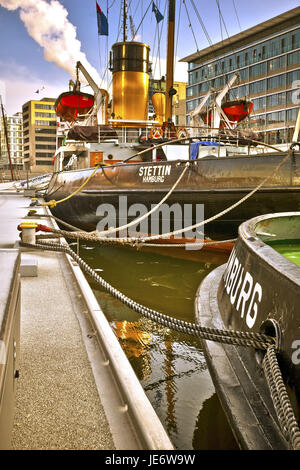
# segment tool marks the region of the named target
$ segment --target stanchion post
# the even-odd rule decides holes
[[[22,242],[30,244],[36,244],[36,228],[38,227],[38,223],[36,222],[23,222],[19,225],[19,229],[21,230],[21,236]]]

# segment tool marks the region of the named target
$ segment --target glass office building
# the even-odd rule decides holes
[[[289,142],[292,136],[300,103],[300,7],[298,7],[198,52],[181,60],[188,63],[188,72],[189,78],[186,96],[186,123],[189,124],[189,114],[198,104],[209,89],[220,90],[230,79],[235,72],[239,73],[239,78],[233,85],[229,92],[229,99],[248,97],[254,102],[253,111],[250,118],[242,125],[249,127],[263,134],[266,142],[271,144]]]

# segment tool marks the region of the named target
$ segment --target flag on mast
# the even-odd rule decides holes
[[[157,7],[155,3],[153,1],[152,7],[152,11],[154,12],[156,19],[157,23],[158,23],[163,20],[164,17],[160,12]]]
[[[102,11],[96,0],[97,23],[98,25],[98,35],[104,35],[108,36],[108,23],[107,18]]]

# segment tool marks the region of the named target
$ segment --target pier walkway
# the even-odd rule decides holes
[[[121,368],[125,368],[126,379],[115,377],[111,369],[111,361],[99,339],[96,327],[88,313],[92,310],[97,313],[101,325],[106,328],[99,306],[78,266],[73,266],[65,254],[59,253],[22,250],[21,265],[37,265],[37,276],[21,278],[21,329],[20,352],[20,374],[17,380],[14,422],[11,445],[13,449],[97,449],[101,450],[124,449],[173,449],[172,445],[142,390],[134,381],[133,372],[119,345],[114,343],[116,339],[110,328],[106,330],[105,335]],[[4,185],[0,185],[0,250],[17,248],[19,237],[18,225],[27,214],[30,200],[19,193],[7,191]],[[128,403],[120,385],[125,380],[136,396],[132,398],[140,408],[132,410],[132,405]],[[148,437],[142,423],[143,419],[146,428],[152,422]],[[43,219],[41,223],[50,223],[50,219]],[[39,207],[39,213],[47,210]]]

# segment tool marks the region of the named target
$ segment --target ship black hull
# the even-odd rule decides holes
[[[54,215],[79,228],[89,231],[95,230],[101,218],[99,214],[99,206],[110,203],[116,210],[116,225],[124,224],[123,214],[120,217],[120,202],[128,208],[135,204],[141,204],[148,210],[161,201],[180,176],[185,167],[186,162],[143,162],[112,165],[101,167],[80,192],[51,209]],[[199,221],[199,215],[196,211],[196,205],[203,205],[203,217],[208,219],[223,211],[239,201],[271,174],[285,155],[277,154],[264,156],[246,157],[207,158],[191,163],[186,173],[166,202],[169,208],[174,204],[179,204],[183,215],[186,205],[194,205],[187,226]],[[223,232],[235,234],[240,222],[261,214],[281,211],[300,210],[300,154],[295,154],[268,180],[266,185],[241,204],[205,227],[205,232],[221,227]],[[47,201],[54,199],[58,201],[66,198],[79,188],[92,173],[93,169],[80,170],[57,173],[53,175],[46,197]],[[129,211],[125,223],[139,217],[138,208],[136,214]],[[170,211],[170,229],[177,226]],[[162,213],[158,211],[152,217],[152,221],[157,217],[162,217]],[[150,225],[147,232],[151,232]]]
[[[300,298],[300,267],[285,258],[263,242],[256,234],[255,227],[259,222],[261,232],[276,234],[274,229],[277,213],[267,216],[258,217],[242,225],[239,230],[239,236],[228,262],[210,273],[200,286],[195,299],[196,319],[202,326],[263,333],[277,338],[279,351],[278,356],[279,365],[289,394],[296,418],[300,422],[300,377],[299,342],[300,318],[298,313]],[[210,341],[203,341],[206,360],[218,394],[233,431],[241,448],[259,450],[273,449],[277,450],[290,448],[290,444],[284,435],[278,421],[262,365],[263,353],[251,347],[218,344]],[[286,232],[286,238],[292,240],[297,237],[300,247],[300,213],[278,214],[278,220],[283,223],[277,232],[279,240]],[[298,219],[296,232],[294,220]]]

